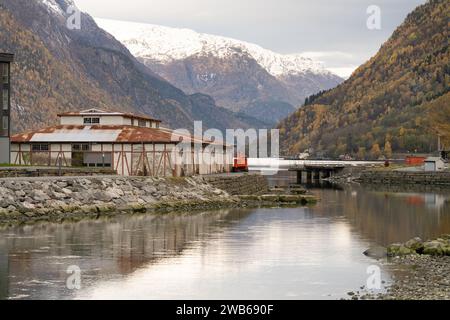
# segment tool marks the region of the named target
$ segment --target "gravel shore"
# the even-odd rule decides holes
[[[450,256],[412,255],[389,258],[386,263],[386,268],[392,272],[394,282],[387,288],[387,292],[382,294],[360,293],[352,297],[353,299],[368,300],[366,299],[387,300],[450,300]]]

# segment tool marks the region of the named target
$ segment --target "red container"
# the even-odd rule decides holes
[[[425,157],[417,156],[407,156],[405,160],[405,163],[408,165],[418,166],[419,165],[423,165],[426,159]]]
[[[248,162],[246,157],[239,157],[234,159],[233,170],[235,172],[249,171],[248,170]]]

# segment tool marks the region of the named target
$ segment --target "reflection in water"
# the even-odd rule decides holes
[[[249,213],[244,210],[240,211],[219,211],[194,215],[182,214],[130,216],[122,216],[111,219],[87,220],[79,223],[45,224],[21,227],[0,231],[0,297],[48,298],[69,297],[74,293],[66,289],[67,269],[69,265],[77,265],[82,269],[84,286],[101,278],[107,278],[131,273],[146,263],[154,263],[159,260],[179,254],[188,246],[196,243],[202,243],[213,229],[221,228]]]
[[[362,186],[355,184],[341,186],[324,181],[304,186],[319,196],[323,200],[313,209],[316,214],[323,216],[344,216],[358,233],[363,237],[380,245],[385,245],[397,242],[404,242],[418,235],[424,239],[432,239],[450,232],[450,189],[425,185],[400,185],[396,186],[376,185],[368,185]],[[278,175],[269,177],[269,184],[273,186],[278,185],[296,184],[296,174],[292,172],[282,172]]]
[[[402,193],[396,193],[389,190],[368,190],[364,187],[354,186],[345,187],[343,191],[321,190],[315,190],[325,201],[320,202],[314,210],[317,214],[327,216],[334,215],[339,216],[343,214],[355,230],[364,237],[381,245],[385,245],[396,242],[404,242],[414,237],[419,236],[424,239],[430,239],[435,238],[450,231],[450,193],[412,193],[408,192]]]
[[[0,298],[91,299],[120,298],[157,299],[337,299],[366,283],[368,266],[377,263],[361,253],[371,245],[405,241],[415,236],[431,238],[450,231],[450,193],[443,191],[386,189],[351,186],[328,189],[312,189],[323,199],[318,205],[310,208],[299,208],[215,211],[207,213],[127,216],[74,223],[44,224],[0,230]],[[77,292],[66,289],[67,268],[72,265],[78,265],[82,271],[82,289]],[[383,274],[384,280],[389,281],[389,274]]]

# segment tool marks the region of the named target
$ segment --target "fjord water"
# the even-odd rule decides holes
[[[423,190],[391,190],[353,186],[311,189],[323,200],[315,207],[264,209],[238,209],[199,213],[127,216],[70,223],[23,226],[0,230],[0,299],[338,299],[366,284],[368,266],[380,264],[376,260],[364,256],[363,252],[370,246],[376,244],[383,245],[417,236],[431,238],[450,231],[450,192]],[[67,271],[72,265],[80,269],[81,289],[70,290],[71,278]],[[392,275],[380,265],[382,279],[388,284]]]

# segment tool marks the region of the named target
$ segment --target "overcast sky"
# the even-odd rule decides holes
[[[172,27],[190,28],[200,32],[224,36],[255,43],[271,50],[282,53],[300,53],[309,52],[311,56],[325,62],[326,67],[344,75],[367,60],[377,52],[383,42],[387,40],[394,30],[415,7],[426,2],[426,0],[126,0],[74,0],[79,8],[95,17],[156,24]],[[369,30],[366,25],[369,16],[366,12],[369,5],[377,5],[381,10],[381,30]]]

